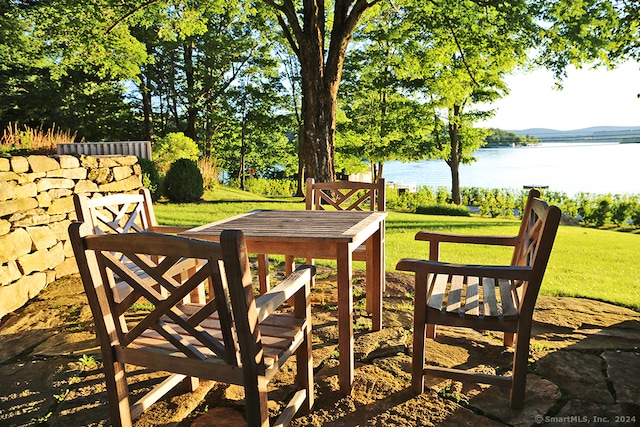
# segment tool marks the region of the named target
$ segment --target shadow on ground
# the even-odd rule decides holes
[[[322,270],[313,292],[314,330],[314,354],[316,401],[313,413],[294,419],[293,426],[426,426],[430,425],[481,426],[583,425],[586,421],[593,425],[640,425],[640,313],[600,302],[571,298],[540,297],[535,313],[525,408],[519,411],[509,410],[508,389],[434,379],[427,380],[427,392],[418,396],[410,391],[412,301],[413,278],[407,274],[388,273],[384,302],[383,330],[370,333],[370,318],[365,314],[362,278],[356,272],[354,293],[356,310],[354,318],[356,367],[353,391],[350,396],[340,396],[337,373],[337,307],[334,276]],[[91,317],[78,276],[73,276],[53,284],[22,309],[3,318],[0,327],[0,426],[109,426],[106,394],[100,364],[100,354],[94,338]],[[202,381],[202,386],[193,393],[177,392],[147,410],[136,422],[136,426],[237,426],[243,423],[243,388]],[[427,358],[429,362],[451,367],[466,367],[507,375],[512,353],[501,346],[501,336],[455,328],[440,328],[437,341],[428,341]],[[291,361],[274,382],[270,405],[275,413],[290,390],[295,364]],[[138,370],[133,378],[133,397],[160,381],[160,375]]]

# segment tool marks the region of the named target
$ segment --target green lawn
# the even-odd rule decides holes
[[[636,234],[579,227],[560,226],[541,291],[545,295],[584,297],[613,303],[640,311],[640,235]],[[402,257],[424,258],[428,257],[428,243],[413,241],[414,234],[420,230],[434,230],[447,232],[486,235],[516,235],[520,221],[516,219],[503,219],[433,216],[394,212],[389,212],[386,228],[386,269],[394,272],[397,261]],[[235,190],[220,187],[206,193],[203,202],[188,204],[156,203],[155,208],[158,223],[168,225],[197,225],[256,209],[305,209],[301,199],[271,199]],[[444,244],[441,250],[441,259],[446,261],[472,263],[508,263],[511,255],[507,248]],[[363,263],[356,263],[355,268],[364,268]]]

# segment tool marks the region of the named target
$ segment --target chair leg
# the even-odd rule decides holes
[[[528,362],[529,351],[530,331],[523,332],[519,331],[516,335],[516,342],[513,363],[512,383],[510,401],[510,405],[512,409],[521,409],[524,404],[524,400]]]
[[[268,254],[257,254],[258,268],[258,276],[259,280],[260,294],[263,294],[269,291],[270,287],[269,267]]]
[[[424,391],[425,344],[426,334],[426,302],[427,296],[426,281],[426,276],[418,274],[416,274],[416,288],[414,306],[414,331],[413,344],[412,367],[412,389],[415,393],[420,394]]]
[[[124,364],[119,362],[104,360],[103,364],[109,404],[110,418],[114,427],[127,427],[132,426],[132,421],[128,388],[126,381],[126,374]]]
[[[246,419],[248,427],[270,427],[269,419],[267,385],[267,379],[263,376],[258,376],[257,378],[253,378],[252,384],[245,383],[245,407]]]
[[[305,329],[303,341],[296,351],[296,363],[297,367],[296,380],[296,385],[298,389],[305,389],[307,397],[300,413],[307,413],[311,412],[314,402],[313,362],[312,353],[311,308],[310,304],[307,304],[308,298],[310,291],[310,285],[307,283],[303,293],[301,289],[294,296],[294,313],[296,317],[308,319],[307,325]]]
[[[514,333],[506,332],[504,332],[503,342],[505,347],[514,347],[515,341],[514,337]]]
[[[435,339],[436,337],[436,325],[434,324],[427,324],[426,327],[426,337],[431,339]]]

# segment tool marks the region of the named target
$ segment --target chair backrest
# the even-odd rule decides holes
[[[550,206],[544,201],[540,199],[540,192],[533,188],[529,194],[523,214],[519,232],[512,257],[511,265],[531,267],[531,279],[525,283],[524,289],[517,289],[522,304],[526,304],[520,309],[532,312],[547,265],[551,252],[560,220],[561,212],[557,206]]]
[[[386,207],[386,190],[384,178],[381,178],[375,183],[343,181],[316,183],[313,178],[306,179],[306,210],[324,210],[328,208],[338,210],[356,210],[385,211]]]
[[[89,225],[75,222],[70,227],[70,236],[85,289],[94,316],[97,337],[103,348],[121,348],[130,363],[144,351],[150,352],[147,357],[160,367],[171,366],[170,357],[188,374],[197,375],[198,369],[227,369],[227,377],[242,375],[237,369],[241,360],[255,360],[259,370],[264,368],[264,356],[261,350],[261,340],[244,237],[241,231],[233,230],[224,231],[221,236],[221,243],[217,243],[154,233],[93,234]],[[182,304],[183,298],[204,282],[209,282],[211,295],[209,301],[204,305]],[[137,301],[148,301],[151,307],[148,313],[137,312],[135,325],[129,317],[126,322],[124,315]],[[117,300],[116,281],[125,281],[133,289],[122,301]],[[214,361],[208,368],[189,363],[185,358],[197,361]],[[212,317],[219,320],[219,327],[203,327],[201,321],[211,322]],[[189,271],[189,279],[179,282],[174,278]]]
[[[81,194],[74,195],[75,208],[78,221],[90,223],[95,234],[140,232],[145,231],[157,225],[150,193],[148,189],[141,189],[138,194],[115,194],[91,199]]]

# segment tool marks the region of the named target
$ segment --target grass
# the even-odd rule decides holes
[[[541,290],[541,295],[582,297],[607,302],[640,311],[640,264],[637,260],[640,249],[640,235],[592,228],[560,226]],[[424,258],[428,257],[428,243],[414,241],[416,231],[425,230],[484,235],[516,235],[520,221],[516,219],[494,219],[475,216],[463,217],[422,215],[390,211],[386,222],[386,271],[395,271],[396,262],[403,257]],[[215,190],[205,193],[204,202],[189,204],[158,203],[154,206],[159,224],[195,226],[255,209],[304,209],[304,204],[300,198],[272,199],[219,186]],[[448,262],[507,264],[511,260],[508,248],[454,244],[443,244],[441,248],[441,259]],[[364,263],[355,263],[353,268],[364,269]]]

